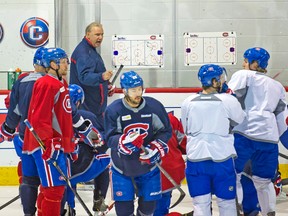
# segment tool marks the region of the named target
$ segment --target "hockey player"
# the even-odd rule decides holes
[[[143,80],[135,71],[130,71],[122,74],[120,80],[120,84],[124,94],[124,98],[115,100],[106,108],[104,120],[106,139],[108,145],[111,149],[112,171],[112,185],[113,197],[115,201],[115,208],[117,216],[123,216],[134,215],[134,198],[135,194],[139,197],[138,201],[137,216],[152,216],[156,206],[156,200],[161,199],[161,191],[160,172],[155,163],[160,162],[162,157],[166,155],[168,151],[168,147],[167,143],[171,136],[171,128],[168,116],[162,104],[158,101],[150,97],[143,97]],[[145,152],[141,151],[141,147],[145,149]]]
[[[95,116],[92,112],[84,110],[78,110],[79,113],[84,119],[88,119],[90,121],[98,135],[96,138],[99,138],[97,142],[89,141],[85,143],[82,139],[78,142],[78,153],[70,154],[69,166],[71,171],[70,181],[73,187],[76,189],[76,184],[82,182],[86,182],[92,180],[100,174],[106,169],[110,162],[110,156],[106,153],[107,147],[103,143],[102,137],[96,128],[99,126]],[[69,84],[69,91],[71,103],[77,107],[84,102],[84,93],[83,89],[79,86],[75,84]],[[68,186],[67,191],[67,200],[69,208],[68,213],[69,216],[76,215],[75,209],[74,195]],[[102,201],[99,210],[103,212],[108,208]],[[64,211],[61,215],[65,215]],[[75,134],[78,134],[77,130]],[[104,133],[104,131],[101,132]]]
[[[23,121],[27,118],[28,112],[33,86],[36,80],[41,77],[45,75],[45,70],[42,59],[43,54],[45,50],[45,47],[40,47],[35,52],[33,60],[33,64],[35,71],[30,73],[21,74],[17,80],[14,84],[9,98],[9,102],[7,98],[7,106],[9,104],[8,112],[4,123],[2,124],[0,132],[0,141],[4,139],[10,141],[13,139],[13,141],[17,155],[21,158],[22,163],[23,167],[18,167],[19,172],[23,175],[21,184],[20,185],[20,192],[21,202],[23,206],[23,211],[26,216],[34,215],[36,211],[36,201],[38,192],[38,188],[40,181],[38,176],[30,176],[29,173],[30,168],[29,165],[29,161],[27,164],[26,155],[22,155],[22,149],[25,131],[26,127]],[[14,137],[15,131],[18,126],[19,134]]]
[[[23,153],[31,157],[31,162],[29,169],[41,178],[41,188],[37,200],[38,216],[60,215],[60,204],[65,188],[66,183],[52,163],[56,162],[65,175],[67,175],[66,157],[64,153],[68,154],[74,151],[75,145],[73,141],[72,118],[72,110],[70,105],[70,101],[67,82],[61,77],[67,74],[68,66],[68,57],[64,50],[60,48],[49,48],[44,51],[43,58],[43,62],[48,74],[40,78],[35,82],[32,94],[28,115],[28,119],[31,124],[45,145],[45,150],[41,149],[40,145],[30,132],[27,129],[25,132],[23,148]]]
[[[97,127],[100,131],[104,131],[104,123],[103,119],[105,110],[107,106],[107,97],[112,96],[115,90],[115,86],[111,85],[109,81],[113,74],[112,70],[107,70],[101,57],[96,48],[100,47],[103,40],[104,31],[102,25],[96,22],[92,22],[85,28],[85,35],[81,42],[77,46],[73,52],[71,57],[70,78],[70,84],[76,84],[82,87],[85,94],[85,101],[80,105],[79,109],[87,110],[95,114],[99,124],[102,128]],[[93,210],[98,211],[104,200],[108,189],[109,175],[108,168],[103,173],[96,178],[94,182],[94,192],[93,196],[94,200]]]
[[[244,55],[243,70],[238,71],[233,74],[228,84],[237,97],[248,117],[239,125],[234,128],[235,143],[234,145],[238,156],[235,162],[235,166],[237,174],[237,193],[239,205],[241,204],[243,196],[240,181],[242,172],[247,161],[250,159],[252,167],[252,180],[256,188],[262,215],[275,216],[276,197],[274,188],[271,179],[274,177],[278,162],[278,139],[287,128],[286,122],[287,112],[287,107],[285,99],[285,89],[281,84],[266,75],[268,63],[270,56],[268,52],[264,49],[259,47],[254,47],[245,51]]]
[[[168,115],[169,119],[172,129],[172,136],[168,142],[169,152],[162,158],[162,162],[161,164],[163,168],[167,171],[176,183],[180,185],[182,180],[185,178],[185,162],[183,159],[182,154],[186,154],[186,147],[187,139],[184,133],[183,127],[181,123],[178,118],[174,116],[173,112],[169,112]],[[169,213],[169,208],[171,203],[172,191],[174,189],[174,185],[161,173],[162,193],[162,198],[157,201],[156,209],[154,212],[153,216],[164,216]]]
[[[229,94],[219,94],[222,84],[223,68],[217,65],[211,64],[201,66],[198,74],[198,78],[202,84],[203,90],[200,94],[194,94],[185,99],[181,107],[181,118],[183,125],[184,131],[187,136],[187,145],[186,149],[187,155],[187,159],[186,177],[190,194],[193,199],[194,215],[196,216],[200,215],[211,216],[211,193],[216,194],[220,215],[237,216],[235,199],[236,195],[236,178],[233,159],[236,155],[233,145],[234,138],[230,130],[230,128],[242,122],[246,114],[242,111],[241,106],[235,97]]]

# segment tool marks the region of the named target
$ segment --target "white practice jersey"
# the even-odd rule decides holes
[[[245,113],[242,109],[240,104],[234,96],[225,93],[219,94],[203,94],[194,94],[185,99],[181,108],[181,118],[184,130],[187,136],[187,145],[186,149],[187,155],[189,161],[198,161],[211,160],[219,162],[227,160],[228,158],[236,156],[236,152],[234,148],[234,137],[231,130],[236,125],[242,122],[245,117]]]
[[[255,71],[245,70],[240,70],[233,74],[228,85],[236,95],[243,109],[246,113],[246,119],[233,130],[251,139],[266,142],[278,143],[279,137],[287,130],[286,120],[287,114],[287,105],[285,99],[286,92],[283,86],[279,82],[274,80],[266,75]]]

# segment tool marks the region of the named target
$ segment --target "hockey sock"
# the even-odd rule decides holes
[[[156,201],[144,201],[143,197],[139,197],[138,202],[137,216],[139,215],[144,216],[152,216],[156,208]]]
[[[61,204],[61,200],[62,200],[65,188],[65,186],[56,186],[52,187],[43,187],[43,191],[44,199],[43,199],[41,204],[42,210],[42,216],[60,215]]]
[[[131,201],[115,201],[115,205],[116,215],[119,216],[133,216],[134,214],[134,202],[133,200]]]
[[[268,212],[274,212],[276,207],[276,195],[273,183],[272,184],[271,179],[265,178],[261,178],[257,176],[252,176],[253,181],[256,189],[257,190],[257,194],[261,210],[261,214],[263,215],[267,215]]]

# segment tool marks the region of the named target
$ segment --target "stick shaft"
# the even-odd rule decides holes
[[[19,196],[21,195],[17,195],[17,196],[13,198],[4,204],[0,206],[0,210],[1,210],[7,206],[14,202],[21,197]]]
[[[157,162],[155,163],[156,165],[159,169],[165,176],[173,185],[180,193],[180,196],[176,203],[169,208],[171,208],[175,207],[185,196],[186,194],[180,186],[181,185],[178,185],[169,173]],[[147,155],[148,153],[144,146],[142,144],[141,148]]]
[[[72,186],[70,181],[68,178],[57,164],[55,160],[52,164],[56,168],[59,173],[64,179],[67,184],[84,209],[89,216],[93,216],[84,202],[77,192]],[[29,130],[33,135],[34,137],[37,141],[43,150],[45,151],[45,145],[30,123],[27,118],[26,120],[25,118],[24,122]]]
[[[124,66],[121,64],[119,68],[116,73],[111,82],[111,83],[113,86],[115,82],[120,73]]]

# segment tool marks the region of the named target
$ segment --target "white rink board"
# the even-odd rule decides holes
[[[181,114],[181,105],[185,98],[194,93],[174,93],[169,92],[165,93],[145,93],[145,96],[150,96],[155,98],[161,102],[162,102],[168,112],[170,111],[174,111],[175,116],[179,118],[180,118]],[[12,142],[3,142],[0,146],[0,167],[3,166],[16,166],[19,160],[19,159],[15,152],[14,147]],[[0,95],[0,113],[7,113],[7,109],[5,108],[4,99],[7,95]],[[115,93],[113,96],[108,98],[108,104],[112,102],[114,100],[123,97],[123,94]],[[288,150],[285,149],[282,144],[279,144],[279,151],[284,154],[288,156]],[[280,164],[288,164],[288,160],[282,159],[280,156],[279,159]]]
[[[155,34],[156,35],[116,35],[112,36],[112,65],[116,67],[122,64],[122,65],[134,68],[136,67],[153,68],[160,68],[164,66],[163,56],[163,52],[164,36]]]
[[[236,52],[237,54],[236,45],[236,32],[226,31],[228,32],[204,32],[188,33],[184,33],[184,51],[185,49],[184,58],[184,64],[187,66],[192,66],[201,65],[209,63],[211,64],[228,65],[232,65],[236,64],[237,60]]]

